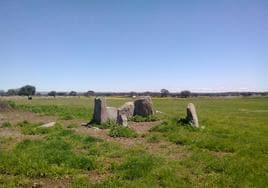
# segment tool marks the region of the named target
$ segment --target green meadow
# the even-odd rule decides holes
[[[10,106],[11,111],[0,111],[3,117],[0,126],[0,132],[8,132],[7,136],[1,133],[0,140],[0,187],[30,187],[35,184],[40,186],[47,185],[54,187],[61,185],[68,187],[184,187],[266,187],[268,183],[268,97],[236,97],[228,98],[224,97],[212,98],[203,97],[191,98],[153,98],[154,107],[157,111],[154,120],[155,125],[142,133],[132,128],[123,128],[111,123],[101,127],[89,128],[81,127],[78,122],[89,122],[92,117],[94,98],[80,97],[59,97],[55,98],[35,97],[31,101],[24,98],[1,98],[0,102]],[[5,120],[5,116],[10,116],[30,111],[37,117],[53,117],[57,118],[56,126],[49,128],[40,128],[41,124],[46,122],[34,122],[25,116],[23,121],[17,122],[13,119]],[[200,126],[198,130],[178,121],[186,116],[186,107],[189,102],[194,103],[197,109]],[[107,105],[118,107],[134,99],[121,97],[107,97]],[[102,134],[93,135],[94,130]]]

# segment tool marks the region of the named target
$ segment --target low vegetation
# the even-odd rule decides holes
[[[127,127],[119,126],[114,126],[110,128],[109,136],[114,137],[121,137],[134,138],[138,136],[136,132],[133,130]]]
[[[29,135],[38,135],[51,133],[55,132],[59,130],[61,130],[64,128],[61,125],[57,124],[55,126],[47,128],[45,127],[41,127],[41,124],[34,124],[28,122],[28,121],[24,121],[17,124],[17,125],[20,129],[22,134]]]
[[[157,116],[153,115],[151,115],[147,117],[139,116],[140,115],[137,115],[133,116],[131,119],[130,117],[130,121],[137,122],[150,122],[159,120],[159,118]]]
[[[21,187],[26,186],[30,187],[36,182],[57,182],[62,181],[67,182],[68,187],[265,187],[268,183],[268,166],[267,162],[268,148],[268,101],[266,97],[233,98],[187,98],[183,99],[167,98],[155,98],[153,101],[156,109],[162,112],[155,117],[159,120],[159,125],[154,126],[148,132],[139,134],[132,129],[115,125],[110,123],[100,126],[96,133],[103,131],[112,143],[100,138],[90,136],[84,131],[77,131],[82,127],[68,119],[90,120],[92,113],[92,98],[60,98],[42,98],[33,100],[21,99],[13,99],[9,104],[8,111],[12,108],[30,111],[40,114],[46,114],[58,117],[60,121],[65,118],[64,122],[71,122],[67,125],[57,123],[54,127],[46,128],[41,128],[39,123],[34,123],[30,120],[17,123],[10,121],[1,122],[1,131],[18,131],[22,136],[0,137],[0,187]],[[200,128],[195,130],[181,121],[186,115],[186,106],[190,101],[195,104],[199,118]],[[130,99],[124,98],[108,98],[107,103],[112,106],[120,106]],[[122,137],[116,140],[112,137]],[[139,120],[140,116],[133,119]],[[125,143],[129,141],[133,144]]]
[[[8,128],[11,127],[11,123],[9,122],[3,122],[1,126],[0,127],[4,128]]]

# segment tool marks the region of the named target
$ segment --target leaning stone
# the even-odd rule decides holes
[[[126,102],[125,104],[118,109],[118,115],[124,115],[128,118],[132,117],[134,113],[134,102]]]
[[[47,128],[52,127],[57,123],[55,122],[49,122],[51,123],[47,123],[40,126],[42,128]]]
[[[126,115],[124,114],[119,114],[117,118],[117,122],[118,124],[123,126],[126,127],[128,126],[128,119]]]
[[[152,97],[142,97],[140,98],[136,100],[135,99],[134,106],[134,115],[137,115],[145,117],[149,116],[154,114],[153,104],[151,98]]]
[[[190,123],[192,127],[197,128],[199,127],[198,118],[196,111],[196,109],[194,105],[195,104],[189,103],[187,107],[187,115],[186,120]]]
[[[106,122],[107,120],[106,103],[106,102],[105,98],[95,98],[94,103],[94,109],[93,118],[92,122],[100,124]]]

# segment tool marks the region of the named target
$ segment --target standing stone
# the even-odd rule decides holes
[[[192,127],[197,128],[199,127],[198,118],[194,104],[190,103],[189,103],[187,107],[187,115],[186,120],[190,123]]]
[[[112,121],[116,121],[117,119],[117,108],[113,107],[108,107],[106,106],[106,102],[105,98],[95,98],[94,105],[94,111],[93,118],[92,122],[100,124],[105,123],[110,120]]]
[[[151,98],[151,97],[147,96],[149,97],[142,97],[136,100],[135,99],[134,106],[134,115],[137,115],[145,117],[149,116],[154,114],[153,104]]]
[[[126,115],[124,114],[119,114],[117,118],[117,122],[118,124],[123,126],[126,127],[128,126],[128,119]]]
[[[134,113],[134,102],[126,102],[125,104],[118,109],[118,115],[124,115],[128,118],[132,117]]]
[[[94,109],[93,120],[91,120],[95,123],[101,124],[102,123],[106,122],[107,120],[106,103],[106,102],[105,98],[95,98],[94,103]]]

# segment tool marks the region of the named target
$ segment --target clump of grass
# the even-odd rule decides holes
[[[238,147],[240,147],[232,143],[231,139],[230,141],[231,136],[230,134],[223,131],[217,132],[216,130],[204,129],[206,130],[193,128],[190,126],[186,126],[184,125],[189,125],[175,118],[172,119],[168,120],[165,121],[161,124],[152,128],[150,131],[153,132],[158,132],[162,134],[162,138],[166,138],[165,139],[174,143],[178,145],[188,145],[188,146],[200,148],[218,152],[220,151],[225,152],[229,152],[233,153],[236,149]]]
[[[91,126],[95,126],[101,129],[110,129],[110,128],[118,126],[118,125],[115,121],[109,120],[107,122],[100,124],[94,124]]]
[[[151,171],[156,164],[157,166],[158,161],[157,158],[156,158],[149,154],[143,151],[133,151],[135,152],[130,152],[125,160],[121,164],[113,166],[113,171],[119,173],[123,179],[130,180],[134,180],[143,177],[147,176]]]
[[[73,128],[77,128],[79,126],[75,124],[69,124],[68,126],[67,124],[67,128],[72,129]]]
[[[151,135],[149,135],[148,139],[147,137],[147,142],[150,143],[159,143],[160,141],[159,136],[155,134]]]
[[[71,187],[74,188],[89,187],[93,187],[91,186],[90,185],[90,180],[88,176],[89,175],[77,175],[72,178]]]
[[[161,124],[154,127],[149,130],[152,132],[160,132],[162,133],[167,132],[171,132],[175,130],[175,128],[176,130],[178,126],[177,125],[177,119],[175,118],[171,118],[173,119],[168,119],[163,121]]]
[[[14,176],[18,175],[22,176],[38,178],[41,177],[59,177],[64,175],[73,174],[80,171],[88,171],[94,169],[96,166],[95,159],[91,156],[83,154],[83,150],[87,150],[93,144],[94,144],[100,140],[93,137],[87,136],[82,136],[77,134],[70,130],[65,130],[61,129],[50,133],[46,138],[46,140],[25,140],[19,143],[12,149],[8,150],[4,152],[0,152],[0,174],[5,174]],[[73,152],[77,150],[81,152]]]
[[[0,174],[0,187],[6,187],[10,188],[15,187],[26,187],[31,182],[29,178],[25,177],[17,176],[4,175]]]
[[[117,126],[114,126],[110,129],[109,136],[114,137],[121,137],[134,138],[138,136],[138,135],[134,130],[127,127],[122,127],[124,126],[115,125]]]
[[[72,173],[77,169],[81,169],[90,170],[94,168],[94,162],[89,158],[76,154],[71,151],[72,148],[70,144],[62,139],[58,138],[47,141],[33,140],[25,140],[18,144],[14,149],[9,152],[1,153],[0,156],[0,172],[6,174],[16,175],[17,174],[26,176],[31,177],[44,177],[59,176]]]
[[[59,105],[43,104],[16,104],[16,108],[32,112],[41,114],[57,116],[61,117],[64,120],[69,120],[77,118],[78,119],[89,119],[89,112],[90,110],[84,107],[76,106]]]
[[[73,115],[69,114],[64,114],[62,118],[64,120],[70,120],[74,119]]]
[[[145,117],[137,115],[136,115],[131,118],[130,119],[131,121],[136,122],[148,122],[157,121],[160,119],[156,116],[152,115]]]
[[[4,128],[10,128],[11,127],[11,123],[9,122],[6,122],[2,123],[1,127]]]
[[[7,101],[7,103],[11,108],[15,108],[16,107],[16,103],[13,101],[9,101],[11,100]]]
[[[120,145],[114,143],[104,142],[99,142],[96,144],[92,145],[88,148],[87,149],[87,155],[92,156],[99,156],[103,157],[105,156],[113,158],[119,158],[123,156],[124,151],[120,146]]]

